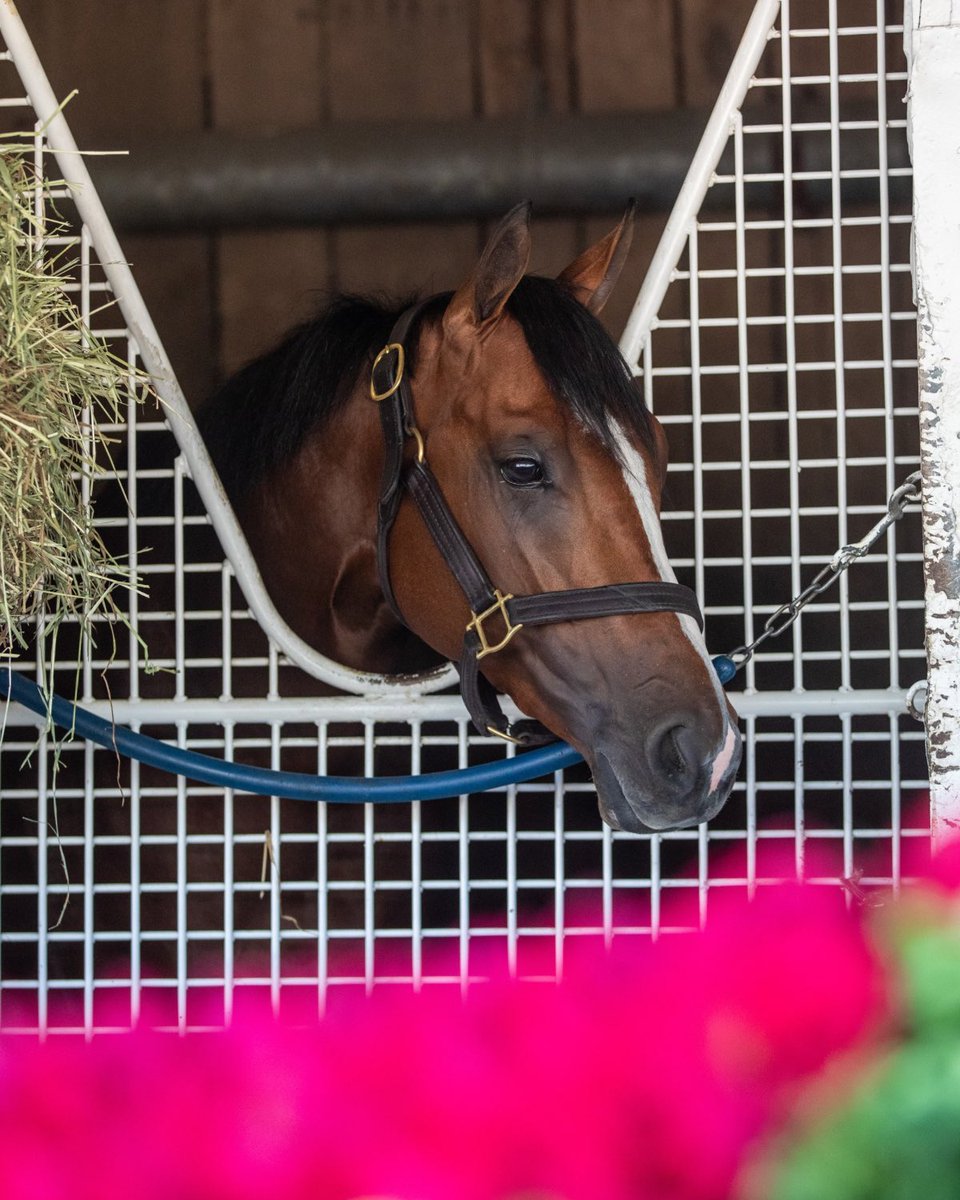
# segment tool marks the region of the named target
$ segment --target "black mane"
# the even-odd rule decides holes
[[[200,413],[199,426],[230,500],[236,503],[257,483],[292,459],[309,435],[323,425],[347,399],[361,370],[368,368],[406,304],[386,304],[362,297],[340,296],[317,317],[293,330],[277,347],[245,366],[222,386]],[[526,275],[511,295],[506,308],[521,326],[533,356],[551,389],[604,445],[614,450],[614,421],[635,432],[648,447],[653,443],[651,421],[627,366],[607,332],[563,284],[551,279]],[[419,323],[443,311],[452,293],[434,297],[425,307],[409,338],[408,361],[414,371]]]

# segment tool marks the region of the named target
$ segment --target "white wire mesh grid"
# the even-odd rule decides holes
[[[617,834],[601,825],[585,771],[449,802],[349,809],[242,796],[165,775],[76,742],[62,748],[58,772],[47,736],[24,766],[37,732],[18,712],[8,712],[0,786],[0,1022],[30,1030],[119,1028],[141,1016],[182,1029],[228,1020],[248,988],[268,988],[278,1009],[307,995],[322,1010],[330,986],[472,978],[494,952],[519,974],[559,974],[566,940],[586,933],[663,932],[672,928],[669,896],[690,893],[703,920],[714,888],[753,888],[770,877],[769,847],[785,849],[794,871],[833,886],[842,875],[867,887],[899,880],[903,839],[925,836],[925,812],[904,813],[905,800],[924,789],[922,729],[901,714],[903,689],[923,674],[919,528],[902,525],[782,642],[767,646],[746,672],[746,761],[729,806],[711,827],[660,836]],[[647,399],[668,428],[673,459],[665,533],[678,573],[702,595],[713,649],[738,645],[844,543],[869,528],[916,456],[916,372],[908,261],[909,199],[902,168],[890,168],[887,145],[905,136],[899,104],[906,86],[899,24],[889,5],[812,0],[781,12],[704,210],[694,226],[641,363]],[[116,467],[95,484],[98,524],[150,585],[149,598],[129,597],[129,615],[161,672],[148,674],[137,638],[120,627],[115,656],[105,628],[82,661],[81,699],[180,746],[287,769],[355,775],[441,769],[511,753],[472,734],[456,696],[405,701],[331,697],[282,658],[252,619],[159,413],[135,410],[133,381]],[[91,238],[83,228],[76,235],[78,304],[98,334],[136,368],[139,349],[116,313]],[[6,55],[3,104],[33,125],[14,67]],[[750,173],[751,147],[765,139],[782,148],[779,170]],[[835,846],[840,865],[824,869],[807,848]],[[800,137],[809,156],[820,139],[822,170],[796,161]],[[58,670],[58,690],[73,693],[72,671]],[[125,487],[130,510],[117,502],[114,473]],[[856,166],[844,165],[848,139],[856,146]]]

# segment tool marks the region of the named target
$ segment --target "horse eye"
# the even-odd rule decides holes
[[[539,487],[544,481],[544,473],[541,463],[535,458],[528,456],[514,456],[501,463],[500,468],[501,478],[508,484],[514,487],[524,488]]]

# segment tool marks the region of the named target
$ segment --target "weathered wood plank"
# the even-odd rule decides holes
[[[480,83],[483,115],[528,114],[569,111],[573,103],[574,74],[567,9],[563,3],[543,3],[536,0],[488,0],[480,6],[478,31]]]
[[[272,229],[226,234],[219,237],[220,372],[227,375],[276,344],[289,329],[315,313],[328,289],[328,255],[327,236],[322,229]]]
[[[195,408],[209,395],[216,381],[214,348],[215,324],[212,298],[209,239],[201,236],[157,234],[153,235],[129,235],[124,238],[123,247],[139,287],[173,365],[177,378],[190,405]]]
[[[550,0],[490,0],[480,6],[479,39],[479,67],[482,113],[486,116],[529,115],[569,111],[575,104],[573,49],[567,5]],[[540,219],[534,211],[531,272],[554,275],[576,256],[581,240],[580,222],[570,219]],[[526,198],[518,195],[516,203]]]
[[[198,129],[203,119],[203,4],[200,0],[99,0],[29,0],[18,7],[56,92],[62,95],[76,87],[80,93],[67,112],[79,144],[100,143],[112,149],[126,145],[133,133]]]
[[[473,27],[469,17],[473,7],[456,0],[335,0],[327,7],[329,79],[328,110],[332,119],[367,119],[463,117],[476,112]],[[342,227],[333,234],[334,252],[331,274],[339,288],[352,291],[381,291],[401,295],[455,285],[468,269],[476,253],[476,228],[470,221],[441,225]]]
[[[267,7],[259,0],[209,0],[209,60],[212,120],[215,127],[243,132],[288,129],[315,124],[322,117],[321,42],[321,13],[316,0],[275,0]]]
[[[580,108],[586,112],[663,109],[676,104],[677,86],[673,6],[670,0],[655,0],[641,5],[625,0],[573,0],[574,30]],[[602,319],[614,337],[619,337],[631,309],[665,222],[660,215],[637,217],[634,244],[620,282],[603,311]],[[581,222],[581,248],[587,246],[609,231],[620,214]],[[624,206],[631,197],[623,195]]]
[[[209,14],[209,61],[211,108],[214,127],[245,132],[268,132],[316,124],[323,117],[324,81],[322,76],[323,36],[320,7],[314,0],[277,0],[267,8],[258,0],[211,0]],[[276,342],[283,332],[316,308],[315,293],[326,288],[328,280],[328,235],[322,230],[271,230],[234,231],[217,237],[218,294],[220,321],[219,368],[226,375]]]
[[[668,109],[676,103],[677,85],[675,68],[673,0],[651,0],[639,5],[635,0],[573,0],[576,59],[580,105],[585,112]]]
[[[327,9],[329,23],[330,115],[337,119],[466,116],[473,112],[473,29],[469,16],[472,6],[457,0],[332,0]]]
[[[350,293],[377,295],[402,300],[420,294],[456,288],[468,275],[478,257],[478,238],[474,223],[458,222],[443,225],[415,224],[363,227],[340,227],[336,232],[336,287]]]

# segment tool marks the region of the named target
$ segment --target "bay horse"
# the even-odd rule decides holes
[[[207,445],[277,608],[294,631],[327,656],[360,670],[389,674],[424,671],[445,659],[467,661],[474,682],[463,691],[476,723],[512,741],[536,740],[540,727],[578,748],[592,769],[602,817],[612,828],[633,831],[685,828],[715,816],[732,788],[742,749],[736,719],[706,653],[693,594],[675,584],[658,521],[667,464],[666,435],[645,404],[617,347],[597,318],[626,260],[632,228],[632,205],[616,228],[553,279],[528,275],[530,205],[520,205],[503,218],[462,287],[413,306],[392,306],[344,296],[228,381],[200,416]],[[511,728],[501,717],[494,690],[507,693],[532,720]],[[472,603],[471,590],[494,599],[485,613]]]

